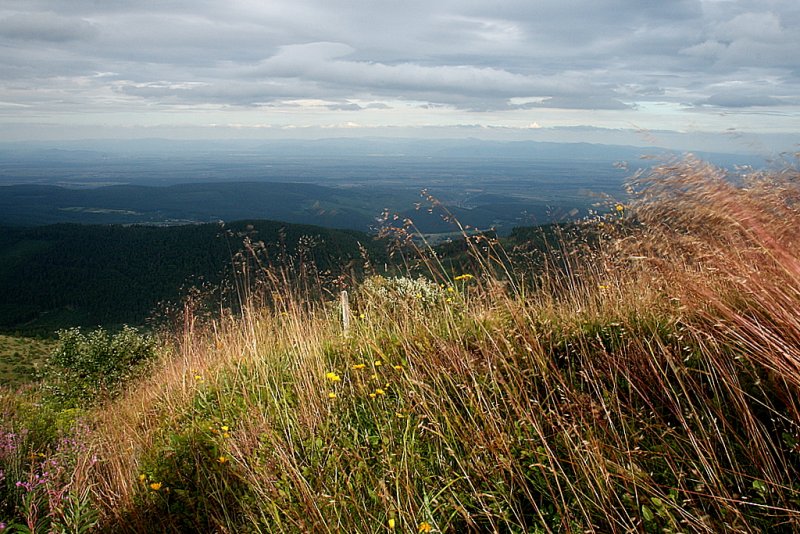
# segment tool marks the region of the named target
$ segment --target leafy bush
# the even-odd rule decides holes
[[[379,276],[373,276],[365,281],[360,288],[360,292],[365,300],[372,300],[393,305],[404,303],[418,302],[425,305],[430,305],[445,300],[445,291],[435,283],[421,276],[417,278],[401,277],[386,278]]]
[[[48,358],[45,369],[45,387],[59,399],[68,404],[89,404],[99,398],[118,394],[126,383],[156,357],[156,341],[152,336],[141,333],[135,328],[126,326],[114,335],[101,328],[85,334],[78,327],[59,331],[59,345]]]

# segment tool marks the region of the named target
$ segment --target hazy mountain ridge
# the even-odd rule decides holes
[[[343,137],[307,140],[293,139],[257,140],[183,140],[151,138],[124,140],[103,139],[81,140],[0,142],[0,162],[20,161],[32,156],[78,162],[92,158],[125,159],[163,155],[202,157],[254,158],[306,158],[310,160],[319,158],[376,157],[398,157],[421,160],[434,157],[452,158],[577,159],[591,159],[601,161],[636,160],[644,155],[680,155],[681,151],[657,146],[644,142],[638,146],[580,142],[521,141],[497,141],[474,138],[456,139],[385,138],[379,137],[352,138]],[[694,153],[704,159],[721,164],[728,162],[755,164],[763,163],[763,156],[751,154],[737,154],[701,151]]]

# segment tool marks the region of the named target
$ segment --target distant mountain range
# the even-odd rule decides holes
[[[303,158],[310,160],[325,158],[356,158],[399,157],[423,161],[428,158],[507,158],[537,160],[558,160],[633,161],[643,156],[681,155],[679,151],[644,144],[640,146],[587,143],[564,143],[537,141],[494,141],[474,138],[452,139],[376,138],[336,138],[305,140],[295,139],[273,140],[179,140],[156,139],[52,141],[8,142],[0,143],[0,164],[36,157],[78,162],[99,158],[124,159],[170,155],[178,158],[195,157],[205,159],[231,160],[256,157],[268,159]],[[763,158],[755,155],[696,152],[697,156],[720,165],[739,164],[763,165]]]

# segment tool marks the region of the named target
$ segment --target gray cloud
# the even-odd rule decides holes
[[[354,103],[348,103],[344,103],[330,104],[326,106],[328,110],[339,111],[359,111],[366,108]]]
[[[17,13],[0,19],[0,38],[5,38],[15,40],[44,41],[58,43],[79,40],[88,40],[95,36],[97,32],[96,27],[88,21],[79,18],[63,16],[50,12],[41,12],[39,13]]]
[[[306,80],[350,88],[356,92],[365,92],[390,96],[406,94],[416,98],[422,95],[439,94],[439,101],[452,102],[458,97],[473,97],[497,99],[518,96],[548,96],[556,92],[573,94],[584,90],[581,76],[572,75],[554,76],[533,76],[515,73],[500,68],[466,65],[441,65],[433,66],[410,62],[390,64],[347,59],[354,53],[353,47],[340,43],[311,43],[282,47],[278,53],[260,64],[255,74],[263,77]]]
[[[648,103],[681,106],[690,111],[751,109],[760,112],[800,105],[800,7],[795,0],[766,0],[757,4],[746,0],[574,0],[508,0],[493,3],[452,0],[410,0],[401,3],[370,0],[272,0],[268,2],[196,0],[4,0],[0,15],[0,99],[4,104],[0,116],[24,117],[26,113],[147,110],[175,111],[203,105],[236,108],[288,106],[287,101],[314,99],[325,102],[321,110],[342,114],[395,109],[398,101],[420,110],[502,113],[571,110],[637,113]]]
[[[791,103],[766,95],[727,93],[717,93],[702,101],[697,103],[701,105],[707,105],[725,108],[770,107],[787,105]]]
[[[563,96],[549,97],[539,102],[525,104],[519,107],[524,109],[543,108],[572,109],[611,110],[617,110],[632,109],[633,106],[624,103],[617,99],[600,96],[589,95],[587,96],[575,97]]]

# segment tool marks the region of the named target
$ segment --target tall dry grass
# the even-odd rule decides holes
[[[561,243],[534,277],[510,271],[507,255],[493,242],[472,245],[482,271],[455,281],[453,273],[435,272],[432,282],[374,280],[354,293],[352,329],[343,333],[335,303],[308,302],[292,281],[273,272],[264,278],[270,306],[248,293],[240,313],[198,323],[189,307],[158,372],[94,415],[92,451],[100,460],[83,478],[104,511],[107,529],[124,531],[319,532],[439,531],[444,532],[747,532],[800,530],[798,375],[799,321],[797,171],[750,175],[736,184],[709,165],[690,160],[664,164],[638,179],[635,201],[581,230],[582,241]]]

